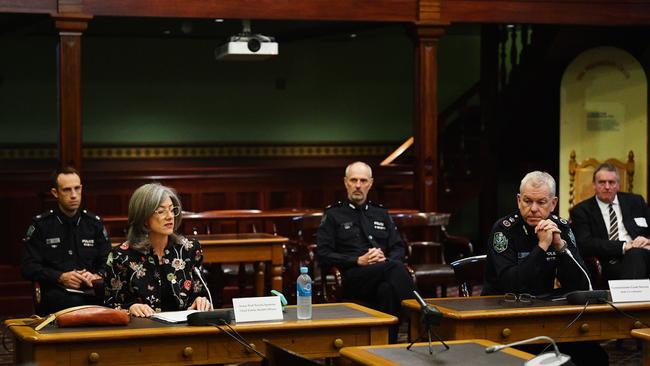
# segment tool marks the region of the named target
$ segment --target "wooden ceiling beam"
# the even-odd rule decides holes
[[[318,20],[365,21],[413,21],[417,15],[417,2],[413,0],[305,0],[298,1],[282,0],[128,0],[82,0],[81,12],[101,16],[143,16],[199,18],[254,19]]]
[[[650,1],[644,0],[529,0],[506,0],[496,1],[474,0],[443,0],[442,7],[443,18],[449,22],[478,23],[510,23],[535,24],[599,25],[650,25]]]

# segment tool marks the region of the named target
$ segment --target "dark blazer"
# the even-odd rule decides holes
[[[577,204],[570,212],[573,230],[579,249],[584,256],[597,256],[604,266],[609,260],[622,258],[622,241],[608,241],[608,227],[609,223],[605,223],[595,196]],[[630,193],[618,192],[617,195],[623,218],[623,225],[633,239],[639,236],[650,237],[650,211],[642,196]],[[645,218],[645,227],[636,223],[635,218]]]

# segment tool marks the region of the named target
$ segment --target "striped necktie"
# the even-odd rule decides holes
[[[609,218],[610,222],[609,229],[609,240],[619,240],[618,227],[618,221],[617,216],[613,208],[613,205],[610,203],[608,207],[609,209]]]

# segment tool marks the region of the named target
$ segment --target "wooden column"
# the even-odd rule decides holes
[[[80,170],[82,158],[82,126],[81,103],[81,38],[83,31],[87,28],[88,22],[92,17],[88,15],[78,14],[57,14],[53,16],[56,28],[59,33],[59,42],[57,51],[58,65],[57,75],[59,119],[59,134],[58,145],[60,166],[72,166]]]
[[[438,130],[437,119],[438,115],[437,98],[437,46],[439,38],[444,34],[444,27],[437,25],[416,25],[415,30],[416,45],[415,50],[415,99],[416,103],[414,132],[415,170],[416,179],[415,186],[416,201],[419,209],[425,211],[436,211],[438,207],[439,172],[438,165]]]

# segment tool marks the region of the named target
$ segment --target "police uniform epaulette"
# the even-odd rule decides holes
[[[499,224],[502,227],[506,229],[510,229],[516,223],[521,219],[519,215],[520,214],[513,214],[504,218],[503,218]]]
[[[382,204],[371,201],[368,201],[368,203],[371,207],[372,206],[380,208],[382,208],[383,210],[384,206]]]
[[[83,211],[82,209],[82,213],[90,218],[95,219],[97,221],[101,221],[101,218],[93,213],[84,209]]]
[[[34,222],[35,221],[39,221],[53,214],[54,212],[53,210],[49,210],[45,212],[37,215],[33,217]]]
[[[332,204],[327,206],[325,209],[326,210],[337,207],[343,205],[343,201],[338,201]]]
[[[552,214],[551,217],[554,220],[552,221],[558,222],[566,226],[569,226],[569,224],[567,220],[558,216],[554,214]]]

